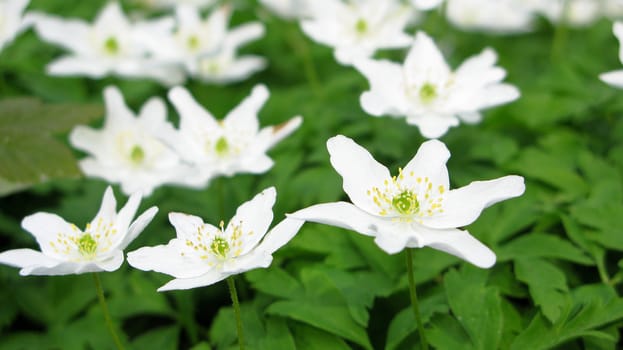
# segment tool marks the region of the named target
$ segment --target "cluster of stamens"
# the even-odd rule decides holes
[[[210,266],[217,262],[221,262],[226,259],[238,257],[242,252],[243,237],[242,222],[237,224],[231,223],[231,234],[226,234],[223,220],[219,225],[220,229],[215,232],[209,232],[204,225],[198,226],[195,233],[194,237],[185,239],[185,244],[192,254],[198,257],[202,260],[206,260]],[[186,256],[187,252],[181,252],[181,256]],[[252,235],[254,231],[249,231],[247,235]]]
[[[415,175],[413,171],[406,174],[400,168],[398,176],[394,176],[390,179],[385,180],[382,187],[375,186],[368,190],[367,194],[378,208],[378,215],[383,216],[389,216],[398,220],[408,222],[415,220],[421,222],[423,218],[432,216],[443,211],[443,195],[446,189],[443,185],[435,186],[428,177],[420,177]]]
[[[84,232],[79,229],[73,224],[71,226],[72,233],[59,232],[56,236],[56,240],[50,241],[49,245],[55,253],[70,257],[72,261],[86,261],[91,260],[99,254],[108,251],[112,245],[113,241],[113,237],[117,234],[117,230],[114,226],[112,222],[105,223],[102,218],[98,218],[94,225],[87,223],[86,228]]]

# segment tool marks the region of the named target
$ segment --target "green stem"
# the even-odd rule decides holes
[[[415,283],[414,276],[412,257],[412,249],[408,248],[406,249],[407,269],[409,284],[411,304],[416,320],[420,337],[421,345],[422,350],[427,350],[428,346],[422,321],[419,309]]]
[[[227,282],[229,289],[230,294],[232,301],[236,321],[238,337],[239,345],[240,350],[244,350],[245,347],[244,342],[244,337],[241,316],[240,306],[233,276],[227,277]]]
[[[318,97],[323,98],[324,94],[323,90],[319,81],[318,74],[313,59],[309,45],[307,44],[307,40],[300,32],[298,28],[294,28],[288,31],[288,42],[293,51],[301,58],[303,65],[303,69],[311,89]]]
[[[116,346],[118,350],[123,350],[124,348],[117,334],[112,320],[110,316],[104,293],[98,273],[93,273],[93,276],[98,297],[105,319],[108,329],[111,335]]]
[[[562,13],[558,23],[557,22],[556,27],[554,33],[553,41],[551,49],[551,60],[554,64],[558,60],[564,48],[567,37],[567,20],[569,5],[569,1],[565,0],[563,3]]]

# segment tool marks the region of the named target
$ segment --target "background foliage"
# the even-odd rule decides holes
[[[512,173],[526,177],[526,195],[491,207],[468,230],[498,253],[498,263],[489,270],[478,269],[444,253],[426,248],[414,251],[414,265],[429,342],[440,349],[615,349],[620,342],[623,302],[620,296],[623,271],[623,93],[598,81],[598,73],[618,69],[618,44],[606,19],[582,29],[556,28],[542,21],[533,33],[510,37],[461,32],[449,26],[439,14],[432,13],[418,26],[436,38],[453,66],[489,45],[499,53],[499,64],[508,71],[507,81],[518,86],[523,96],[514,103],[488,111],[482,125],[454,127],[442,139],[453,153],[448,165],[453,187]],[[244,49],[268,57],[269,68],[245,82],[228,86],[213,86],[191,81],[187,85],[200,102],[221,118],[260,82],[267,84],[272,95],[260,114],[261,125],[273,125],[300,113],[305,118],[301,129],[270,151],[276,166],[262,176],[242,175],[217,180],[202,192],[172,187],[160,188],[140,206],[158,205],[161,212],[129,249],[165,243],[175,235],[165,216],[170,210],[196,214],[213,223],[229,218],[237,206],[271,184],[277,187],[276,221],[285,214],[315,203],[347,199],[341,188],[341,179],[329,164],[325,141],[338,132],[353,138],[394,171],[412,157],[423,140],[416,128],[406,126],[403,120],[368,117],[357,102],[368,83],[354,69],[336,65],[330,49],[315,44],[302,35],[297,25],[275,18],[254,2],[238,1],[233,23],[260,18],[267,26],[267,36]],[[295,239],[280,251],[270,269],[251,271],[238,278],[246,334],[251,349],[417,349],[416,323],[410,310],[403,253],[390,257],[365,236],[326,226],[307,223]],[[37,246],[33,238],[19,227],[22,217],[37,211],[52,211],[81,226],[94,216],[106,183],[93,179],[79,179],[75,159],[83,156],[67,149],[67,132],[76,123],[102,124],[101,90],[109,84],[119,85],[130,105],[136,109],[151,96],[166,96],[166,89],[148,81],[108,78],[100,81],[45,76],[44,66],[62,51],[40,41],[30,30],[0,53],[0,194],[0,243],[3,250]],[[236,338],[233,314],[224,283],[201,289],[161,293],[154,291],[170,277],[134,270],[125,264],[119,271],[101,275],[114,319],[122,326],[126,346],[136,349],[234,349]],[[90,276],[20,277],[15,269],[0,265],[0,349],[110,349],[113,345],[105,328]],[[88,1],[72,3],[33,0],[30,8],[67,16],[93,18],[103,1]],[[216,200],[219,185],[225,193],[225,218],[220,217]],[[405,53],[393,51],[379,54],[401,62]]]

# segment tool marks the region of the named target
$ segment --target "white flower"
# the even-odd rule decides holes
[[[599,77],[602,81],[615,87],[619,88],[623,88],[623,70],[618,70],[602,73]],[[619,42],[619,59],[623,64],[623,22],[615,22],[613,25],[613,30],[614,34]]]
[[[414,5],[416,9],[421,10],[430,10],[435,8],[439,6],[443,1],[444,0],[411,0],[412,4]]]
[[[173,138],[176,131],[166,119],[166,107],[161,99],[153,98],[146,102],[137,117],[126,105],[120,91],[114,87],[107,87],[104,91],[104,95],[107,113],[103,128],[99,131],[85,126],[77,126],[70,135],[70,141],[73,146],[90,154],[90,156],[80,161],[80,167],[86,175],[100,177],[112,183],[120,183],[124,193],[128,195],[139,191],[145,196],[150,195],[155,188],[165,183],[183,183],[185,177],[191,170],[189,166],[182,164],[181,158],[163,141]]]
[[[444,144],[436,139],[423,143],[414,158],[395,176],[391,176],[387,168],[380,164],[363,148],[348,138],[340,135],[328,140],[327,147],[331,156],[331,163],[343,179],[343,188],[353,203],[339,202],[314,205],[287,216],[293,218],[327,224],[349,229],[374,237],[378,246],[391,255],[407,248],[430,246],[459,257],[479,267],[491,267],[495,262],[495,256],[493,252],[470,235],[467,231],[458,229],[475,221],[483,209],[500,201],[521,195],[525,188],[522,176],[509,176],[487,181],[477,181],[458,189],[450,190],[446,162],[450,155]]]
[[[335,56],[338,62],[345,65],[349,65],[359,58],[371,57],[377,50],[382,49],[402,48],[410,45],[414,38],[404,32],[405,27],[413,15],[412,9],[393,0],[361,0],[345,3],[339,0],[313,1],[311,13],[311,18],[301,22],[302,30],[315,41],[333,47]]]
[[[146,6],[154,8],[173,8],[179,5],[187,5],[196,7],[201,8],[207,7],[215,3],[215,0],[136,0],[136,2],[140,3]]]
[[[100,11],[92,26],[83,20],[73,19],[68,20],[43,14],[33,14],[36,31],[43,40],[61,46],[70,51],[70,53],[50,63],[47,67],[48,74],[61,76],[72,75],[82,75],[93,78],[101,78],[110,74],[131,77],[146,77],[156,79],[165,85],[172,85],[180,82],[183,78],[175,68],[147,58],[147,50],[138,38],[138,33],[147,31],[163,37],[171,28],[173,24],[171,19],[156,20],[134,24],[129,21],[123,13],[118,3],[112,1]]]
[[[279,16],[287,19],[291,19],[302,18],[306,17],[310,14],[311,2],[316,0],[260,0],[260,3],[265,6],[273,12]]]
[[[176,87],[169,92],[169,98],[177,110],[180,116],[180,124],[177,138],[171,144],[185,160],[196,166],[196,177],[191,180],[196,180],[199,186],[203,186],[211,177],[221,175],[231,176],[236,173],[244,172],[251,173],[262,173],[272,167],[273,161],[265,154],[271,147],[294,131],[301,124],[302,119],[299,115],[279,125],[267,127],[260,129],[257,115],[259,110],[268,98],[269,93],[265,85],[258,85],[253,88],[250,96],[245,99],[222,120],[216,120],[212,115],[196,102],[187,90],[181,87]]]
[[[209,81],[226,82],[240,80],[245,78],[257,70],[264,68],[265,63],[262,58],[250,56],[252,63],[249,67],[249,61],[243,58],[239,60],[235,58],[235,52],[239,47],[264,35],[264,26],[258,22],[247,23],[230,30],[227,27],[231,13],[231,6],[222,6],[214,11],[203,21],[198,8],[190,6],[177,6],[176,11],[176,29],[166,35],[145,31],[141,32],[141,42],[147,47],[156,60],[182,66],[187,74]]]
[[[238,208],[235,215],[225,228],[222,220],[219,228],[206,223],[198,217],[181,213],[169,213],[169,220],[176,230],[178,236],[165,245],[141,248],[128,254],[128,261],[131,266],[144,271],[151,270],[171,275],[174,279],[157,290],[161,291],[192,288],[210,285],[222,280],[231,275],[238,274],[252,269],[268,267],[272,261],[272,254],[291,239],[298,231],[302,225],[302,221],[286,218],[267,233],[273,218],[272,207],[275,203],[276,191],[272,187],[265,190]]]
[[[63,275],[102,271],[113,271],[119,268],[123,261],[123,251],[142,231],[153,218],[157,212],[157,207],[151,207],[132,222],[142,198],[139,194],[132,195],[124,207],[117,214],[116,209],[116,201],[112,190],[109,186],[105,191],[101,206],[96,216],[91,222],[86,224],[84,231],[55,214],[41,212],[25,217],[22,221],[22,227],[33,235],[40,247],[41,252],[31,249],[18,249],[6,251],[0,254],[0,263],[21,268],[20,275]]]
[[[0,50],[14,39],[20,32],[26,28],[29,23],[22,16],[24,10],[27,6],[30,0],[0,0]]]
[[[454,73],[447,65],[441,53],[430,37],[419,31],[403,65],[384,60],[378,61],[366,59],[357,61],[354,66],[370,81],[370,90],[362,94],[361,103],[364,110],[371,115],[378,116],[388,115],[396,117],[406,117],[407,123],[416,125],[424,137],[437,138],[445,134],[450,127],[458,125],[460,120],[467,123],[477,123],[482,119],[479,110],[508,102],[518,98],[519,91],[512,85],[501,83],[505,76],[505,69],[495,66],[496,54],[492,49],[485,49],[481,54],[468,58]]]
[[[534,6],[528,6],[525,0],[498,0],[494,1],[486,0],[448,0],[446,6],[446,15],[449,21],[454,25],[465,30],[475,30],[500,33],[504,34],[525,32],[532,29],[532,25],[535,15]],[[553,0],[545,0],[549,3],[554,4]]]

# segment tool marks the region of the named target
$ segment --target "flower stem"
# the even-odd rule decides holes
[[[428,346],[422,321],[419,309],[417,296],[416,291],[416,287],[414,277],[412,257],[412,249],[407,248],[406,251],[407,269],[409,284],[411,304],[417,324],[420,337],[421,345],[422,350],[427,350]]]
[[[93,276],[98,297],[105,319],[109,331],[118,350],[123,350],[124,348],[117,334],[112,320],[110,316],[104,293],[98,273],[92,273]]]
[[[238,337],[239,345],[240,350],[244,350],[245,348],[244,341],[244,337],[241,316],[240,306],[233,276],[227,277],[227,282],[229,289],[230,294],[232,301],[236,321]]]

